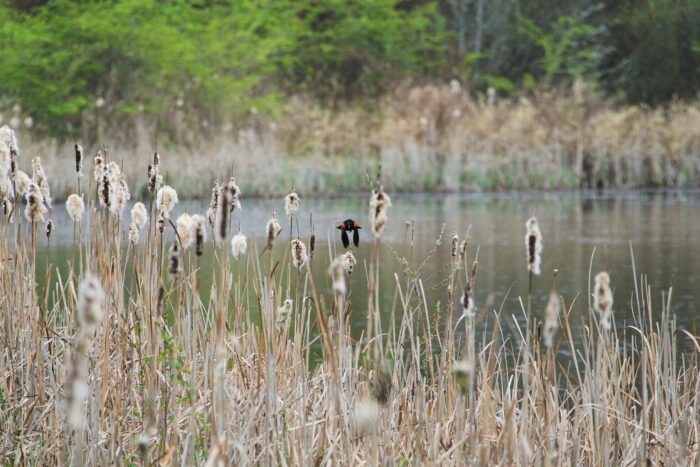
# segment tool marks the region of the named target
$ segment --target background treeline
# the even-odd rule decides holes
[[[96,128],[103,122],[127,121],[136,114],[160,121],[165,128],[175,111],[206,131],[255,112],[275,114],[291,96],[308,96],[327,109],[349,104],[371,109],[374,100],[408,81],[419,85],[456,79],[472,93],[483,93],[491,87],[503,97],[511,93],[568,88],[573,81],[583,80],[612,102],[655,105],[695,97],[700,87],[700,0],[572,0],[564,2],[557,0],[241,0],[157,1],[153,0],[85,1],[0,0],[0,110],[6,123],[12,118],[29,124],[38,135],[66,136],[76,129]]]

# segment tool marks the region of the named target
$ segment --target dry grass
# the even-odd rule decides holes
[[[587,187],[700,187],[700,102],[676,103],[664,108],[615,107],[598,99],[584,84],[577,84],[567,93],[546,93],[511,99],[475,99],[456,85],[448,86],[402,86],[380,100],[367,105],[325,110],[304,98],[291,98],[274,120],[252,112],[247,120],[205,130],[206,137],[197,136],[197,128],[185,124],[186,115],[172,115],[170,133],[178,145],[159,148],[168,156],[163,170],[170,183],[177,185],[184,196],[202,195],[210,180],[220,173],[234,170],[247,183],[240,188],[248,195],[283,195],[286,187],[303,182],[307,193],[334,194],[365,190],[364,171],[383,164],[385,185],[393,191],[543,189]],[[100,138],[118,159],[124,159],[129,167],[145,167],[153,150],[154,126],[138,115],[129,129],[102,129]],[[45,164],[51,173],[55,192],[64,198],[72,180],[68,160],[73,156],[72,142],[33,141],[25,135],[25,153],[45,155]],[[145,184],[145,174],[129,172],[130,186],[140,187]],[[96,146],[85,153],[94,154]]]
[[[78,231],[70,272],[50,279],[36,277],[36,226],[18,217],[13,225],[3,222],[0,240],[0,375],[0,457],[6,465],[128,464],[205,465],[263,464],[322,465],[488,465],[697,465],[700,423],[697,338],[676,329],[666,299],[660,310],[652,310],[650,288],[640,281],[633,302],[634,326],[603,330],[590,304],[583,337],[574,339],[570,304],[562,302],[561,327],[551,348],[541,345],[534,330],[543,310],[532,310],[535,318],[520,328],[512,316],[525,316],[527,309],[510,310],[479,302],[477,270],[469,244],[455,258],[447,292],[451,304],[442,315],[426,300],[420,270],[432,252],[413,252],[396,275],[394,305],[379,304],[379,267],[380,240],[374,240],[373,253],[354,271],[368,282],[367,300],[347,300],[343,263],[333,263],[333,290],[314,283],[310,270],[330,268],[313,260],[299,270],[291,268],[290,243],[280,240],[263,255],[252,245],[240,274],[232,274],[229,241],[205,246],[212,254],[214,277],[211,291],[200,291],[202,258],[180,247],[178,272],[171,274],[169,247],[176,240],[172,225],[166,224],[166,238],[160,238],[152,199],[149,220],[136,247],[126,242],[126,228],[93,199]],[[104,291],[99,323],[87,328],[78,302],[85,270],[98,277]],[[349,313],[367,315],[364,337],[352,339],[346,319]],[[87,389],[77,422],[68,411],[83,373]],[[577,349],[566,366],[555,358],[562,345]],[[679,340],[693,343],[697,351],[679,355]],[[459,296],[469,283],[469,300]],[[56,284],[46,290],[36,282]],[[528,274],[523,253],[523,277]]]

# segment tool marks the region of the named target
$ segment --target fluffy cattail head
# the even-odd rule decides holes
[[[182,248],[185,250],[190,247],[193,243],[195,239],[194,237],[196,232],[194,231],[192,222],[191,217],[186,213],[182,213],[178,218],[176,222],[176,227],[177,233],[182,245]]]
[[[83,153],[83,149],[81,145],[80,145],[76,142],[74,146],[75,154],[75,169],[78,176],[82,176]]]
[[[45,203],[50,209],[52,201],[48,181],[43,169],[41,162],[41,158],[38,156],[32,160],[33,174],[33,180],[35,184],[39,186]]]
[[[543,338],[544,342],[547,347],[552,347],[554,337],[559,327],[559,318],[561,307],[561,303],[558,295],[554,289],[550,293],[549,299],[545,311],[545,319],[543,331]]]
[[[119,172],[117,176],[112,176],[111,187],[112,191],[111,198],[110,212],[115,216],[119,217],[121,214],[128,200],[130,200],[130,195],[125,174]],[[115,172],[110,171],[110,175]]]
[[[14,197],[14,193],[10,177],[0,174],[0,199],[11,199]]]
[[[128,233],[128,237],[131,244],[134,245],[138,244],[139,239],[140,235],[140,230],[137,225],[132,222],[129,229]]]
[[[53,231],[54,225],[53,221],[50,219],[49,219],[46,224],[45,231],[47,239],[50,239],[51,235]]]
[[[283,304],[278,310],[277,323],[279,325],[284,323],[291,315],[293,307],[293,303],[292,299],[286,299]]]
[[[282,227],[278,221],[274,215],[268,220],[266,227],[267,243],[267,248],[272,248],[275,238],[282,232]]]
[[[232,212],[236,210],[240,210],[241,208],[240,199],[239,201],[240,190],[236,183],[235,178],[231,177],[226,187],[228,192],[229,200],[229,211]]]
[[[111,186],[109,174],[107,171],[104,171],[100,182],[98,186],[98,195],[100,206],[108,208],[110,207],[111,199]]]
[[[331,263],[329,269],[329,273],[332,277],[333,289],[336,294],[345,296],[347,289],[345,275],[345,267],[344,254],[335,258]]]
[[[459,238],[457,234],[455,233],[452,238],[451,245],[451,255],[455,260],[457,256],[459,251]]]
[[[132,208],[131,213],[132,222],[139,231],[144,227],[148,220],[148,216],[146,208],[144,204],[140,202],[136,202]]]
[[[356,264],[356,260],[351,250],[347,250],[342,256],[343,262],[343,268],[345,272],[350,276],[353,272],[354,268]]]
[[[18,169],[14,172],[13,178],[15,185],[17,195],[20,196],[24,195],[26,188],[31,184],[31,180],[29,176],[23,171]]]
[[[94,178],[97,183],[101,183],[103,179],[105,173],[106,167],[104,159],[101,151],[98,151],[96,156],[94,159],[94,170],[93,172]]]
[[[288,194],[285,198],[285,211],[288,218],[290,218],[298,211],[299,207],[299,197],[297,193],[293,192]]]
[[[96,327],[102,319],[102,304],[104,297],[104,293],[102,287],[98,278],[89,272],[86,272],[79,286],[78,295],[78,319],[81,329],[93,334]]]
[[[526,223],[526,228],[527,232],[525,238],[525,243],[527,251],[528,269],[533,275],[541,275],[541,263],[542,241],[542,237],[537,220],[533,215]]]
[[[0,129],[0,144],[4,145],[5,148],[7,148],[7,154],[10,159],[14,156],[16,156],[19,150],[15,134],[13,130],[7,125],[3,125]]]
[[[291,241],[292,265],[298,269],[300,269],[306,264],[308,260],[307,249],[304,243],[299,239],[295,239]]]
[[[387,220],[387,213],[388,209],[391,205],[391,198],[384,192],[382,187],[374,189],[369,202],[369,219],[371,230],[376,239],[381,236]]]
[[[156,198],[156,206],[158,207],[159,213],[161,213],[164,218],[169,218],[170,213],[172,210],[179,202],[177,193],[171,186],[165,185],[158,190]]]
[[[30,222],[44,222],[44,216],[47,212],[47,209],[44,203],[43,196],[39,187],[34,183],[30,183],[25,192],[25,197],[27,204],[25,211],[25,217]]]
[[[160,158],[159,154],[155,151],[153,160],[153,164],[148,166],[148,189],[150,193],[156,193],[160,190],[162,183],[162,177],[160,174],[159,166]]]
[[[80,222],[84,213],[85,208],[83,199],[79,195],[75,194],[71,194],[66,201],[66,209],[70,217],[73,222]]]
[[[12,217],[14,204],[13,203],[11,199],[7,198],[3,198],[3,199],[0,200],[1,205],[2,203],[2,208],[1,208],[4,216],[9,222],[13,221]]]
[[[195,241],[196,249],[196,256],[202,256],[203,252],[203,246],[206,241],[207,236],[206,229],[206,222],[205,218],[201,215],[198,214],[191,217],[192,228]]]
[[[2,141],[0,141],[0,176],[4,176],[8,172],[11,170],[11,164],[12,158],[9,146]]]
[[[218,206],[218,200],[220,192],[220,188],[218,182],[215,181],[214,186],[212,190],[209,208],[207,212],[207,216],[210,227],[214,228],[215,224],[216,214]]]
[[[604,271],[599,273],[595,276],[594,297],[594,309],[600,316],[601,325],[607,330],[611,328],[611,323],[613,299],[610,287],[610,275]]]
[[[231,251],[234,258],[238,258],[241,255],[245,255],[247,252],[247,239],[245,235],[241,233],[239,233],[233,237],[231,241]]]

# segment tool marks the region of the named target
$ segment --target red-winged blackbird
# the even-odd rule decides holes
[[[341,230],[341,239],[343,244],[345,248],[348,248],[350,243],[349,241],[348,232],[353,232],[353,242],[356,248],[359,246],[359,230],[361,227],[358,223],[351,219],[347,219],[340,224],[336,228]]]

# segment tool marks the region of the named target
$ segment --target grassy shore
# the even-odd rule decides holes
[[[211,179],[223,173],[235,173],[243,183],[241,187],[245,195],[282,196],[291,185],[303,185],[306,193],[334,195],[367,190],[365,172],[382,166],[385,186],[395,191],[477,191],[545,189],[669,187],[700,187],[700,102],[674,103],[662,108],[616,106],[599,99],[593,91],[580,83],[567,92],[539,93],[509,98],[490,97],[473,98],[455,82],[450,85],[402,86],[378,101],[328,110],[305,98],[291,98],[275,118],[263,116],[252,109],[246,120],[216,125],[201,119],[194,121],[175,107],[160,123],[160,150],[164,155],[164,172],[168,181],[178,187],[182,196],[199,196],[208,189]],[[145,117],[136,115],[132,121],[118,125],[103,121],[86,153],[93,156],[102,143],[110,148],[115,159],[122,160],[131,185],[142,192],[147,178],[143,170],[154,149],[157,126]],[[43,155],[57,196],[66,196],[75,184],[70,169],[73,140],[65,143],[36,139],[24,132],[20,138],[25,153]]]
[[[5,464],[73,465],[229,465],[233,464],[294,465],[487,465],[695,465],[698,461],[699,414],[698,337],[676,328],[666,296],[660,309],[653,309],[650,288],[640,279],[631,304],[634,325],[616,327],[606,280],[591,267],[589,284],[580,284],[589,304],[582,338],[573,339],[571,308],[553,289],[547,310],[532,309],[527,295],[516,310],[482,300],[490,291],[478,290],[477,246],[464,241],[467,234],[434,247],[452,249],[452,272],[446,287],[447,305],[426,302],[421,267],[435,252],[415,251],[398,263],[380,264],[383,221],[391,215],[389,199],[381,191],[372,194],[369,227],[375,234],[371,255],[353,269],[367,281],[368,297],[350,302],[347,293],[348,256],[339,256],[329,265],[314,261],[312,232],[284,218],[280,224],[296,226],[279,234],[271,219],[267,248],[232,240],[228,228],[239,191],[232,186],[219,190],[213,225],[167,217],[175,199],[165,188],[157,197],[158,173],[151,171],[154,186],[146,201],[147,223],[141,212],[132,215],[136,236],[118,221],[120,197],[117,168],[111,167],[109,187],[89,191],[86,211],[76,223],[73,260],[67,274],[50,267],[43,281],[35,276],[37,244],[46,240],[40,214],[41,190],[25,203],[17,198],[14,223],[3,222],[0,238],[0,346],[0,426],[0,457]],[[523,255],[523,279],[538,287],[552,288],[549,272],[533,284],[539,261],[539,230],[529,221],[527,264]],[[393,305],[379,305],[379,269],[396,266]],[[212,251],[214,279],[205,301],[200,285],[201,256],[196,251]],[[350,336],[348,314],[366,315],[366,328],[360,339]],[[314,283],[312,269],[328,270],[328,285]],[[564,346],[576,350],[565,365],[557,356]],[[679,355],[681,341],[691,344],[696,351]],[[232,274],[232,261],[244,263],[243,273]],[[79,204],[75,197],[71,215],[77,218]],[[521,327],[513,315],[527,317]],[[263,226],[242,226],[244,233]],[[294,216],[293,201],[284,206]],[[288,241],[297,236],[304,244]]]

